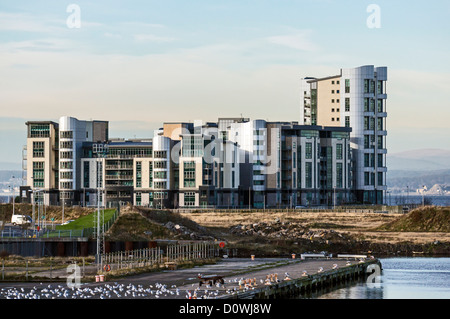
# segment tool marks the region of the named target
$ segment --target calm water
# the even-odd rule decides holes
[[[380,259],[383,269],[379,282],[373,284],[359,283],[351,287],[339,289],[323,295],[318,299],[450,299],[450,258],[436,258],[418,257],[406,258],[394,258]]]
[[[386,197],[386,203],[389,205],[396,205],[413,204],[417,204],[422,205],[422,196],[413,194],[405,195],[407,194],[388,194]],[[437,196],[425,195],[425,199],[429,202],[427,203],[437,206],[450,206],[450,196]]]

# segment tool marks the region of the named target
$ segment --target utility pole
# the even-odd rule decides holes
[[[103,171],[103,165],[102,158],[106,157],[108,150],[108,144],[100,144],[95,145],[93,152],[97,155],[96,161],[97,175],[97,215],[94,221],[96,224],[96,262],[99,268],[102,262],[101,260],[102,246],[103,227],[101,220],[100,213],[101,215],[100,209],[101,203],[100,203],[103,185],[103,180],[104,176]],[[102,201],[103,202],[105,201],[106,193]],[[103,214],[104,216],[104,209]]]

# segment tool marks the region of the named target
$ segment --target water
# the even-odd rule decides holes
[[[408,194],[410,195],[393,193],[394,194],[386,194],[386,203],[389,205],[398,205],[413,204],[417,204],[422,205],[423,200],[422,195],[416,195]],[[426,205],[445,206],[450,206],[450,196],[446,195],[425,195],[424,197]]]
[[[371,283],[358,283],[353,286],[339,289],[322,295],[317,299],[450,299],[450,258],[405,257],[403,258],[392,258],[380,259],[383,269],[379,282]]]

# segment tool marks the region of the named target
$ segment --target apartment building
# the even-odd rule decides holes
[[[35,199],[42,196],[44,204],[48,205],[52,203],[63,203],[70,205],[80,200],[80,194],[81,182],[80,178],[81,164],[81,158],[84,157],[83,146],[84,142],[100,141],[104,141],[108,139],[108,122],[102,121],[80,121],[75,118],[65,116],[60,118],[58,123],[50,121],[33,121],[25,122],[28,128],[26,157],[27,161],[27,184],[32,192]]]
[[[32,197],[34,200],[42,202],[46,205],[58,201],[59,193],[59,180],[58,176],[59,154],[59,123],[51,121],[26,121],[27,129],[26,162],[27,179],[26,181],[29,189],[34,191],[26,194],[28,198]]]
[[[350,199],[351,181],[348,177],[350,173],[350,136],[351,128],[300,125],[296,122],[269,122],[262,120],[247,121],[229,123],[228,138],[237,143],[240,154],[240,171],[241,193],[244,206],[259,208],[270,207],[293,207],[301,205],[330,205],[332,196],[337,204],[349,203]]]
[[[180,207],[237,207],[239,204],[239,172],[237,144],[219,137],[218,125],[215,123],[207,123],[204,125],[194,125],[193,133],[181,134],[181,152],[179,158],[179,201]]]
[[[306,125],[335,125],[352,128],[350,138],[352,153],[352,165],[353,191],[357,202],[379,204],[384,202],[384,194],[387,189],[386,184],[386,138],[387,134],[386,125],[387,114],[386,109],[386,95],[387,68],[370,65],[341,69],[340,74],[321,78],[306,77],[301,80],[301,115],[300,122]]]

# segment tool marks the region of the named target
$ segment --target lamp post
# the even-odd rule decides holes
[[[97,204],[96,229],[96,262],[100,268],[101,264],[101,253],[102,249],[101,245],[102,241],[101,237],[103,234],[102,229],[102,225],[100,221],[100,205],[101,207],[100,199],[102,191],[104,175],[103,172],[102,158],[106,157],[108,152],[109,148],[107,144],[98,144],[94,145],[93,153],[97,155],[96,163],[97,169]],[[106,201],[105,200],[106,194],[104,194],[102,202]],[[104,213],[103,216],[104,219]]]
[[[426,189],[427,189],[425,185],[423,185],[422,192],[422,206],[426,206],[424,204],[424,194]]]
[[[15,193],[14,184],[14,180],[15,176],[12,176],[13,182],[12,187],[12,191],[13,207],[13,215],[15,215]]]

